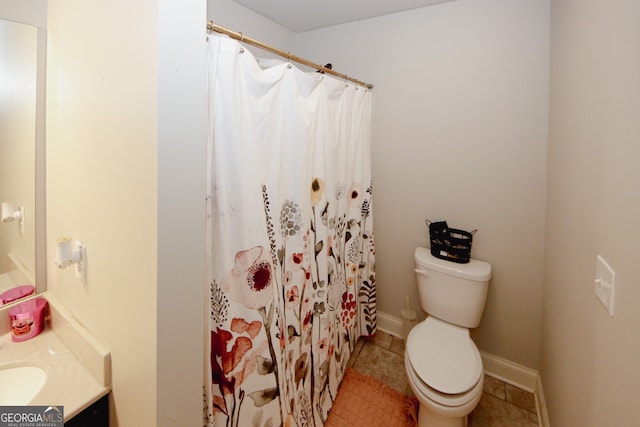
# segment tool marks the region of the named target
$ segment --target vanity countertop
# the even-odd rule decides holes
[[[41,406],[64,406],[64,422],[66,422],[111,391],[110,376],[110,353],[78,324],[73,319],[59,303],[51,295],[45,295],[49,303],[50,316],[44,329],[38,336],[22,342],[13,342],[9,332],[0,335],[0,369],[24,366],[34,366],[43,369],[47,375],[47,379],[43,387],[29,404]]]

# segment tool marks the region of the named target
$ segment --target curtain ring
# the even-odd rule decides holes
[[[242,43],[244,39],[244,34],[241,32],[239,32],[240,36],[239,42]],[[244,53],[245,50],[243,46],[241,46],[239,50],[240,55],[241,54]]]

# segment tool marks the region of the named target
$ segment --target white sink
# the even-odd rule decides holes
[[[46,374],[44,370],[38,367],[30,366],[17,367],[4,369],[0,369],[0,406],[27,405],[38,393],[42,388],[46,381]]]

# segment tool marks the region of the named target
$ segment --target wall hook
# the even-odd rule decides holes
[[[19,206],[15,207],[13,203],[5,202],[1,202],[1,218],[3,223],[6,223],[14,221],[18,221],[19,233],[20,235],[24,234],[24,227],[25,209],[23,206]]]
[[[73,242],[75,245],[75,250],[72,246],[72,240],[71,237],[64,237],[57,239],[56,244],[55,265],[61,269],[65,269],[75,264],[75,275],[81,280],[82,284],[86,284],[86,246],[81,242],[77,241]]]

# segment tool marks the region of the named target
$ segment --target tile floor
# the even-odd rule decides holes
[[[539,427],[534,395],[485,374],[483,394],[479,404],[471,414],[469,420],[469,427]],[[403,340],[379,331],[373,339],[360,339],[356,345],[348,366],[375,377],[397,390],[408,395],[413,394],[408,385],[405,374],[404,361],[404,344]]]

